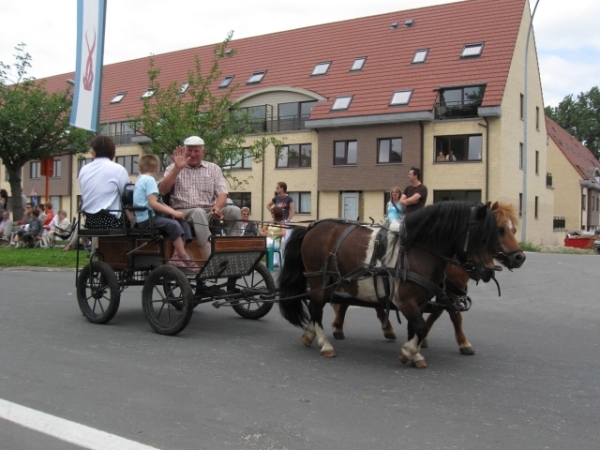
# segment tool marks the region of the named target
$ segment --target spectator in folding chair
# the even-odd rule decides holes
[[[54,248],[55,244],[56,236],[64,240],[68,239],[71,235],[72,229],[71,230],[72,225],[67,216],[66,210],[59,210],[57,217],[59,219],[53,221],[50,226],[51,228],[47,235],[48,245],[49,248]]]
[[[51,229],[50,226],[55,217],[55,214],[53,210],[53,205],[51,202],[47,202],[43,205],[45,205],[45,208],[46,216],[42,219],[44,227],[48,232]]]
[[[283,209],[277,205],[271,208],[272,221],[269,223],[264,225],[258,233],[262,236],[267,236],[267,248],[272,247],[281,250],[282,242],[286,234],[286,230],[283,217]],[[275,260],[273,265],[277,266],[283,262]]]
[[[41,240],[43,231],[43,225],[39,218],[40,214],[39,210],[34,210],[32,213],[33,219],[30,223],[27,230],[23,229],[19,230],[13,241],[10,245],[14,245],[18,247],[26,247],[34,245],[39,240]]]

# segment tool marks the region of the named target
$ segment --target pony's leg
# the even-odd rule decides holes
[[[315,325],[314,327],[314,322],[310,321],[308,325],[306,327],[302,336],[301,341],[308,347],[310,347],[316,336]]]
[[[464,355],[474,355],[475,351],[471,344],[468,340],[466,336],[462,327],[462,316],[460,312],[448,311],[451,320],[454,326],[455,333],[455,337],[458,344],[460,353]]]
[[[422,316],[422,314],[417,306],[414,302],[405,302],[401,302],[400,310],[407,320],[408,324],[408,329],[409,339],[402,347],[398,359],[404,364],[410,361],[413,366],[417,368],[423,368],[427,367],[425,359],[420,353],[421,342],[426,336],[428,331],[426,323]]]
[[[428,316],[426,320],[427,328],[428,328],[428,332],[430,331],[433,325],[441,315],[442,315],[443,311],[442,309],[437,309],[428,315]],[[421,348],[428,348],[428,341],[427,337],[426,337],[421,344]]]
[[[309,307],[310,313],[310,325],[312,325],[317,337],[317,341],[321,351],[321,355],[327,357],[335,357],[336,355],[333,347],[327,338],[322,325],[324,302],[320,301],[316,301],[313,299],[310,303]]]
[[[335,339],[340,339],[340,340],[345,338],[343,327],[345,319],[345,315],[349,306],[348,304],[331,304],[335,314],[334,320],[332,324],[333,330],[333,335]]]
[[[382,329],[385,339],[396,340],[396,335],[389,319],[385,327],[383,327],[386,318],[384,309],[379,307],[375,307],[377,316],[382,325]]]

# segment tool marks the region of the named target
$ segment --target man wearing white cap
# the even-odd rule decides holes
[[[203,161],[204,149],[204,142],[199,136],[190,136],[184,142],[184,146],[178,146],[173,153],[174,163],[166,168],[164,177],[159,186],[160,195],[170,194],[170,206],[185,213],[187,221],[192,221],[196,236],[207,257],[210,253],[210,244],[208,240],[210,236],[209,226],[209,218],[226,221],[228,235],[239,235],[241,212],[237,206],[226,204],[228,192],[225,179],[219,166],[211,162]]]

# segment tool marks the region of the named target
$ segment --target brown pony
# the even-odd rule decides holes
[[[501,250],[496,257],[509,270],[521,267],[525,261],[526,256],[515,238],[518,215],[514,206],[510,204],[495,202],[491,209],[495,216],[498,226],[499,241]],[[475,351],[465,334],[462,325],[462,317],[461,312],[450,309],[446,309],[454,326],[455,336],[460,352],[465,355],[474,355]],[[460,289],[465,290],[472,274],[476,276],[472,277],[477,281],[477,273],[470,273],[458,266],[449,263],[445,269],[446,277]],[[331,304],[336,315],[332,325],[334,329],[333,334],[335,339],[344,339],[343,325],[349,304]],[[386,316],[383,308],[377,306],[376,310],[378,318],[382,324],[383,335],[388,339],[396,339],[396,335],[390,322],[385,320]],[[432,308],[426,322],[429,331],[435,322],[442,315],[444,308]],[[446,294],[453,298],[458,295],[447,289]],[[427,339],[424,339],[421,345],[422,348],[427,347]]]
[[[316,336],[322,356],[333,358],[336,354],[323,329],[322,322],[324,304],[333,299],[335,293],[346,293],[351,304],[353,299],[363,304],[378,305],[382,299],[389,296],[394,305],[406,318],[409,324],[409,339],[402,347],[398,358],[403,363],[411,362],[415,367],[426,367],[425,358],[418,352],[429,329],[421,313],[434,295],[445,295],[439,286],[443,279],[445,266],[449,263],[458,264],[470,270],[477,270],[479,278],[486,282],[494,277],[493,257],[499,250],[497,222],[488,205],[475,205],[465,202],[443,202],[426,207],[405,217],[404,230],[391,231],[384,237],[374,228],[346,221],[332,219],[319,221],[304,229],[295,229],[287,243],[285,262],[279,276],[280,310],[284,318],[294,325],[305,329],[301,341],[309,347]]]

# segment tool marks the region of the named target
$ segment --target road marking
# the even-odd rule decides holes
[[[96,450],[160,450],[155,448],[86,426],[7,401],[0,398],[0,418],[36,431],[79,446],[87,449]]]

